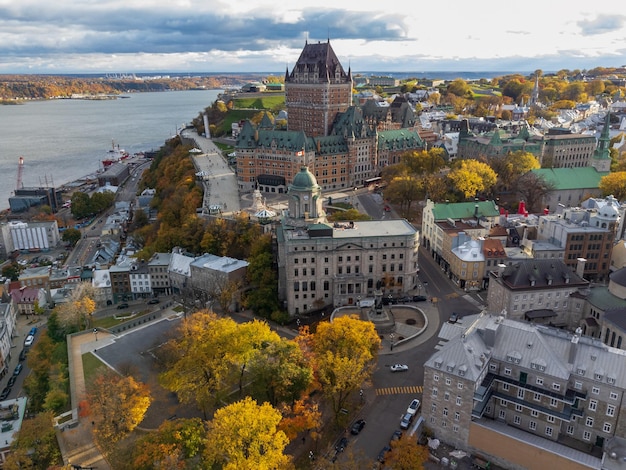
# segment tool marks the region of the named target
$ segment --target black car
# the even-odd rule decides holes
[[[160,302],[159,299],[155,298],[148,300],[148,304],[158,304]]]
[[[422,295],[416,295],[411,299],[415,302],[427,301],[427,297]]]
[[[7,387],[10,388],[14,385],[16,380],[16,376],[14,375],[10,377],[7,384]]]
[[[27,356],[28,353],[28,349],[25,348],[20,352],[19,359],[20,362],[25,360]]]
[[[0,400],[4,400],[7,398],[11,391],[11,387],[5,387],[0,394]]]
[[[342,437],[337,443],[335,446],[335,450],[338,452],[343,452],[348,443],[348,441],[346,437]]]
[[[355,421],[351,428],[351,434],[356,435],[358,435],[362,430],[366,423],[364,419],[360,419],[356,421]]]
[[[124,309],[129,307],[128,303],[122,303],[117,306],[117,309]]]
[[[377,459],[380,463],[384,463],[387,453],[391,451],[392,450],[390,446],[387,445],[382,449],[378,455]]]

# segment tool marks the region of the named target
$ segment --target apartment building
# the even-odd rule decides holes
[[[626,388],[626,352],[609,347],[594,339],[551,327],[512,320],[499,315],[482,314],[464,318],[462,324],[445,324],[440,334],[447,342],[427,360],[424,366],[424,389],[422,415],[436,437],[460,449],[487,456],[492,462],[509,469],[566,468],[570,469],[601,468],[603,445],[626,431],[624,392]]]

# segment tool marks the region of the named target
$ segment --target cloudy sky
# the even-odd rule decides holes
[[[261,72],[281,72],[293,66],[306,40],[317,42],[330,38],[333,48],[344,66],[350,65],[353,71],[417,72],[426,71],[550,71],[626,65],[626,10],[606,1],[560,0],[525,0],[521,2],[450,0],[428,2],[353,0],[0,0],[0,73]]]

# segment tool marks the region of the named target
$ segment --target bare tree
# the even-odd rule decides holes
[[[522,176],[518,180],[518,192],[521,198],[526,202],[526,206],[530,212],[537,212],[541,210],[541,206],[544,202],[544,200],[555,188],[554,184],[548,181],[543,177],[531,171]]]

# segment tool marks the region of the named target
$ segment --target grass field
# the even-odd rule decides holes
[[[234,100],[234,109],[242,109],[271,110],[284,105],[285,97],[283,93],[275,95],[270,95],[261,97],[257,96],[248,98],[238,98]]]

